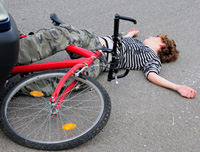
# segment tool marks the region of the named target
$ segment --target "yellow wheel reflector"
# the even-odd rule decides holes
[[[62,129],[65,130],[70,131],[68,130],[72,130],[77,127],[76,126],[76,125],[71,123],[67,124],[66,124],[62,126]]]
[[[35,97],[41,97],[45,95],[41,92],[39,91],[38,91],[31,91],[30,94],[31,95]]]

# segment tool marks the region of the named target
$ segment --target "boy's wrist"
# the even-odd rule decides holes
[[[178,91],[181,85],[179,85],[175,84],[175,86],[174,90],[177,91]]]

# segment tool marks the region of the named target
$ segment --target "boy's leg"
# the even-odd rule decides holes
[[[60,26],[56,26],[50,29],[45,29],[41,30],[34,35],[23,38],[20,41],[20,48],[18,60],[17,64],[28,64],[41,60],[54,54],[65,49],[68,45],[72,44],[77,46],[91,50],[96,50],[102,48],[102,47],[97,36],[92,32],[88,30],[82,30],[75,28],[72,26],[68,24],[61,24]],[[77,58],[77,55],[73,57]]]
[[[94,51],[98,49],[101,49],[102,47],[102,46],[99,40],[98,36],[95,35],[93,31],[89,30],[82,29],[78,29],[69,24],[62,24],[58,27],[61,27],[62,32],[67,36],[69,41],[71,41],[70,43],[79,47],[81,47],[89,50]]]
[[[105,72],[106,66],[106,59],[104,55],[102,55],[92,63],[85,71],[85,75],[89,76],[90,77],[96,79],[104,70]]]
[[[92,32],[88,30],[83,30],[77,29],[72,26],[68,24],[58,26],[56,26],[48,30],[47,29],[41,30],[34,35],[30,36],[27,37],[20,40],[20,48],[18,60],[18,64],[29,64],[39,60],[41,60],[54,54],[65,49],[68,45],[72,44],[77,46],[80,47],[88,49],[92,51],[94,50],[101,49],[102,47],[97,36]],[[101,60],[97,59],[86,71],[87,75],[94,78],[97,78],[102,71],[103,66],[101,65],[105,64],[99,61]],[[47,89],[48,85],[46,86],[41,85],[43,84],[38,84],[40,87],[43,93],[47,96],[51,95],[50,94]],[[75,58],[79,57],[78,55],[74,54],[70,53],[72,54],[69,54],[71,58]],[[32,89],[24,88],[25,89],[20,91],[25,92],[30,92],[31,90]],[[34,88],[35,84],[32,84],[32,88]]]

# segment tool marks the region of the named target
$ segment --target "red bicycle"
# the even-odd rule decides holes
[[[111,103],[109,95],[103,87],[95,80],[88,77],[84,74],[85,69],[89,67],[102,53],[101,51],[91,52],[89,50],[70,45],[65,50],[86,57],[84,58],[68,60],[19,66],[15,66],[11,74],[12,75],[29,73],[28,76],[22,79],[8,90],[1,102],[1,108],[0,113],[2,129],[6,135],[14,141],[24,146],[37,149],[48,150],[61,150],[75,147],[82,144],[91,139],[101,131],[108,121],[111,111]],[[114,28],[114,45],[113,50],[106,50],[107,53],[112,53],[112,60],[110,64],[110,70],[108,76],[108,81],[126,76],[129,70],[128,70],[122,75],[113,76],[113,74],[118,72],[117,66],[119,61],[119,53],[116,48],[121,46],[121,44],[118,32],[119,24],[120,19],[136,22],[135,20],[127,17],[120,16],[116,13]],[[62,23],[55,14],[51,16],[53,23],[58,25]],[[55,69],[62,69],[64,68],[72,68],[68,71],[55,71]],[[46,71],[44,72],[37,72],[39,71]]]

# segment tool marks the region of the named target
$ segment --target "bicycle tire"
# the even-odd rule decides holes
[[[56,78],[62,77],[66,72],[50,71],[32,75],[24,79],[15,85],[5,96],[1,102],[1,111],[0,113],[2,130],[8,137],[19,144],[30,148],[42,150],[60,150],[72,148],[81,145],[94,137],[101,131],[106,124],[109,118],[111,110],[111,103],[109,95],[103,87],[97,81],[87,77],[70,77],[70,79],[75,80],[80,83],[77,83],[78,89],[74,87],[65,99],[66,99],[61,108],[57,116],[52,116],[51,109],[51,105],[49,101],[50,96],[49,95],[38,97],[32,96],[23,92],[23,89],[28,86],[29,90],[32,86],[30,85],[37,84],[40,80],[44,81],[46,86],[48,86],[53,92],[55,86],[46,84],[46,80],[52,81]],[[60,128],[66,123],[71,123],[77,125],[74,129],[67,131]],[[39,92],[44,92],[42,88],[38,87]]]

